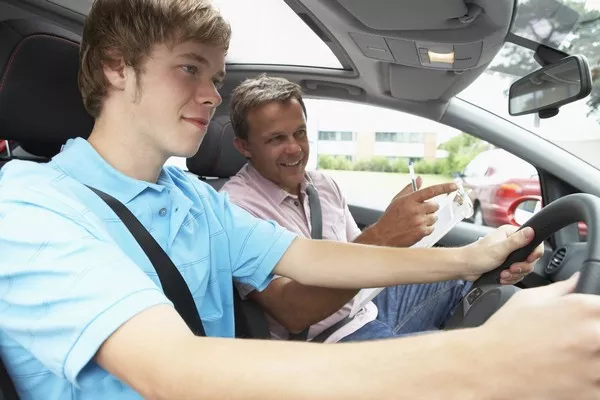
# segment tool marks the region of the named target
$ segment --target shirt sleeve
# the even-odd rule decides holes
[[[63,196],[20,189],[14,193],[0,192],[0,329],[29,352],[56,375],[66,379],[77,386],[91,368],[85,368],[105,340],[124,323],[140,312],[156,305],[170,303],[163,293],[120,249],[105,230],[103,222],[92,213],[82,213],[71,206],[73,200]]]
[[[221,211],[221,222],[228,238],[233,277],[239,282],[253,287],[262,291],[266,287],[273,277],[273,270],[290,245],[297,235],[281,227],[273,221],[268,221],[256,218],[240,207],[230,202],[227,193],[215,193],[212,197],[212,201],[217,203],[214,208]]]

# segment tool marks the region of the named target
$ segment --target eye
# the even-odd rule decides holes
[[[181,68],[183,71],[191,75],[196,75],[198,71],[198,69],[196,66],[190,65],[185,65],[181,66]]]
[[[282,141],[284,136],[283,135],[279,135],[271,138],[266,142],[269,143],[278,142]]]
[[[306,130],[303,129],[298,131],[297,130],[296,135],[297,137],[302,138],[306,136]]]

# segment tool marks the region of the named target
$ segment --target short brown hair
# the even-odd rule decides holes
[[[274,102],[285,102],[293,98],[299,102],[303,110],[305,117],[307,116],[305,105],[303,101],[301,87],[297,84],[291,82],[284,78],[267,76],[266,74],[262,74],[256,78],[244,80],[234,91],[231,97],[230,104],[230,118],[235,135],[240,138],[247,140],[249,132],[249,125],[247,119],[249,112],[267,103]]]
[[[158,44],[166,44],[173,45],[191,40],[218,47],[228,48],[231,34],[230,26],[208,0],[95,0],[85,23],[80,51],[81,62],[78,81],[85,107],[91,116],[96,118],[100,115],[103,101],[108,89],[108,84],[102,67],[107,63],[114,63],[121,58],[127,66],[132,67],[139,79],[142,67],[153,47]]]

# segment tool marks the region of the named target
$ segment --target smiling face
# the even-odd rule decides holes
[[[306,128],[306,119],[300,102],[294,97],[282,102],[278,101],[268,102],[250,111],[247,116],[248,130],[248,139],[242,139],[236,136],[235,142],[237,149],[245,155],[260,174],[291,194],[298,195],[300,185],[304,179],[305,168],[309,157],[309,145]]]
[[[196,153],[207,131],[207,127],[217,107],[222,101],[218,91],[225,74],[225,49],[195,42],[185,42],[173,47],[162,45],[156,45],[143,65],[139,77],[128,67],[125,76],[120,104],[122,112],[121,117],[129,121],[133,132],[139,140],[139,144],[156,150],[163,155],[165,159],[172,156],[189,157]]]

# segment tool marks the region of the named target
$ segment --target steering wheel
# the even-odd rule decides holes
[[[508,301],[510,297],[520,289],[512,285],[499,285],[500,273],[514,263],[526,260],[527,256],[540,244],[554,233],[570,224],[584,221],[588,226],[587,249],[587,256],[581,269],[581,273],[576,289],[577,293],[600,294],[600,243],[598,230],[600,226],[600,198],[589,194],[579,193],[565,196],[544,207],[524,224],[520,229],[530,226],[535,232],[533,240],[526,246],[510,254],[504,263],[495,269],[484,274],[474,282],[471,290],[454,309],[452,317],[446,322],[445,329],[475,327],[482,324]]]

